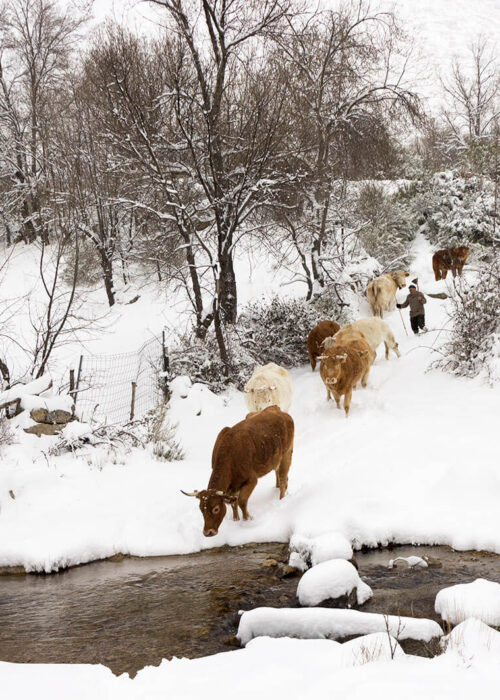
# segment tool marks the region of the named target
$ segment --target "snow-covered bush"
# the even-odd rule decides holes
[[[453,171],[445,171],[434,175],[429,182],[422,186],[419,195],[415,198],[414,205],[421,230],[437,248],[442,248],[461,245],[469,245],[480,259],[485,255],[484,246],[488,247],[492,246],[494,213],[494,186],[488,179],[474,176],[463,177]]]
[[[385,269],[395,265],[406,265],[409,261],[409,250],[410,244],[417,230],[416,218],[412,212],[410,202],[415,193],[413,188],[404,189],[394,194],[389,194],[385,192],[383,187],[373,183],[367,183],[360,191],[357,206],[357,214],[362,226],[359,236],[362,244],[367,253],[378,260]]]
[[[500,379],[500,308],[498,304],[498,291],[500,283],[500,265],[497,261],[493,266],[481,269],[479,281],[474,286],[462,278],[455,284],[455,293],[453,297],[450,316],[453,324],[449,341],[440,349],[445,356],[434,364],[457,375],[472,377],[484,372],[491,382]]]
[[[211,327],[204,340],[197,338],[194,334],[180,337],[170,352],[170,374],[171,378],[183,375],[188,375],[193,383],[198,382],[206,385],[215,393],[220,393],[233,384],[241,390],[252,372],[255,362],[251,356],[240,343],[238,331],[233,327],[229,326],[224,331],[226,346],[230,362],[227,368],[222,360],[214,331]]]
[[[5,415],[0,415],[0,453],[4,445],[12,444],[14,436],[12,431],[9,425],[9,422]]]
[[[324,320],[324,315],[311,304],[303,300],[282,298],[277,296],[268,301],[259,301],[249,304],[243,311],[239,320],[238,331],[242,345],[257,363],[264,364],[271,361],[288,368],[294,367],[307,362],[307,353],[306,342],[309,332],[319,321]]]
[[[156,458],[162,461],[178,461],[184,459],[184,452],[179,442],[176,438],[176,433],[175,426],[169,421],[167,413],[168,403],[162,402],[156,409],[147,414],[144,420],[146,431],[146,442],[151,445],[153,454]]]

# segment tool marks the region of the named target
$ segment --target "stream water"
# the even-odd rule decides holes
[[[287,544],[267,543],[203,551],[193,555],[97,562],[51,575],[5,575],[0,577],[0,661],[47,663],[102,663],[117,673],[128,672],[132,675],[145,665],[157,665],[164,658],[175,656],[198,657],[238,647],[235,637],[239,610],[258,606],[293,607],[297,605],[295,593],[299,577],[287,575],[285,566],[288,556]],[[483,577],[500,583],[500,556],[474,552],[455,552],[445,547],[398,547],[391,550],[376,550],[356,553],[360,576],[373,588],[374,596],[361,610],[437,619],[434,611],[435,596],[442,587]],[[432,556],[436,565],[427,569],[387,568],[390,558],[426,553]],[[431,653],[425,650],[412,649],[417,653]]]

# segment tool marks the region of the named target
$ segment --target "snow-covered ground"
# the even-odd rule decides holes
[[[183,462],[156,462],[148,451],[136,450],[113,461],[102,451],[51,458],[46,451],[52,439],[21,435],[22,445],[15,444],[5,449],[0,469],[0,565],[23,565],[29,570],[51,570],[119,553],[141,555],[185,553],[226,544],[237,545],[253,541],[288,541],[292,535],[308,538],[335,533],[357,547],[389,542],[450,545],[457,549],[483,549],[500,553],[500,477],[496,441],[500,412],[499,391],[480,380],[458,379],[436,370],[426,371],[435,354],[433,350],[446,337],[446,301],[427,299],[427,324],[433,331],[419,337],[405,336],[398,310],[386,316],[400,344],[402,358],[386,361],[381,350],[369,376],[368,388],[355,390],[348,419],[328,401],[318,372],[312,373],[308,365],[292,371],[294,393],[291,411],[297,429],[287,497],[279,501],[272,474],[260,480],[248,504],[254,521],[234,522],[227,515],[216,537],[206,538],[202,536],[202,517],[195,500],[187,498],[179,491],[205,488],[209,478],[211,449],[221,427],[239,422],[246,413],[242,394],[234,390],[218,397],[203,387],[194,385],[185,399],[178,392],[173,396],[170,419],[178,424],[178,435],[187,456]],[[432,280],[430,247],[424,239],[418,237],[410,279],[417,275],[423,292],[447,288]],[[369,314],[362,301],[361,315]],[[405,326],[409,327],[407,313],[404,309]]]
[[[243,649],[194,660],[182,659],[164,660],[159,667],[146,667],[132,680],[127,676],[114,677],[109,670],[101,666],[73,665],[39,665],[0,663],[0,676],[3,697],[27,698],[36,697],[40,700],[88,700],[96,698],[110,700],[158,700],[165,698],[200,699],[212,700],[231,689],[243,700],[284,697],[292,699],[315,698],[348,698],[352,700],[382,700],[398,697],[408,700],[419,700],[423,697],[444,700],[497,699],[500,676],[500,660],[499,633],[471,620],[452,631],[453,639],[444,654],[432,659],[405,655],[395,640],[384,634],[372,634],[341,645],[333,640],[255,639]]]

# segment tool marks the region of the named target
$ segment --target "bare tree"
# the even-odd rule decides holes
[[[344,199],[345,182],[352,167],[352,154],[360,144],[360,135],[364,135],[366,145],[385,120],[406,114],[415,119],[419,113],[418,98],[404,83],[408,55],[400,30],[393,15],[386,12],[372,12],[369,3],[361,1],[346,5],[337,10],[300,18],[300,22],[289,22],[287,31],[275,36],[283,73],[295,107],[292,129],[295,146],[294,168],[302,172],[295,193],[296,206],[282,218],[299,255],[308,285],[308,299],[319,293],[325,286],[328,274],[324,264],[324,251],[332,232],[345,220],[340,205]]]
[[[0,11],[0,151],[0,180],[3,184],[3,194],[7,199],[9,211],[19,213],[21,238],[27,243],[39,238],[48,244],[50,226],[44,218],[45,179],[48,165],[53,155],[49,147],[51,127],[49,115],[69,65],[74,40],[86,17],[71,3],[67,3],[65,12],[52,0],[5,0]]]
[[[484,164],[484,148],[491,141],[496,121],[500,115],[500,74],[497,60],[492,44],[481,36],[470,48],[469,62],[454,60],[451,79],[442,83],[449,104],[444,112],[445,120],[457,144],[467,153],[472,168],[482,168]]]

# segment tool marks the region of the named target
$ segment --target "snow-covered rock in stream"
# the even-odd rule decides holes
[[[259,636],[280,637],[286,636],[307,639],[339,639],[355,635],[362,635],[379,632],[388,633],[399,640],[412,639],[428,642],[432,639],[441,637],[443,633],[437,622],[427,619],[392,616],[344,609],[310,608],[297,609],[289,608],[275,609],[277,608],[260,607],[243,613],[240,620],[237,637],[244,647],[251,639]]]
[[[309,565],[314,566],[328,560],[337,559],[351,559],[353,555],[352,547],[348,539],[341,533],[335,531],[325,533],[315,537],[308,537],[296,534],[290,539],[290,565],[300,568],[297,564],[292,563],[292,554],[294,562],[297,562],[299,557],[302,561],[305,569]]]
[[[394,568],[398,568],[398,566],[402,566],[405,568],[428,568],[428,563],[422,557],[416,556],[411,556],[407,557],[398,557],[389,561],[388,568],[390,569]]]
[[[460,584],[442,589],[436,596],[435,605],[436,612],[445,620],[454,625],[462,622],[471,617],[478,619],[489,625],[500,626],[500,584],[484,579],[476,579],[473,583]]]
[[[323,562],[305,572],[298,584],[297,591],[297,596],[302,606],[316,606],[327,600],[345,599],[349,606],[351,595],[355,590],[357,604],[361,605],[373,596],[371,588],[361,580],[357,570],[350,562],[343,559],[335,559]]]

